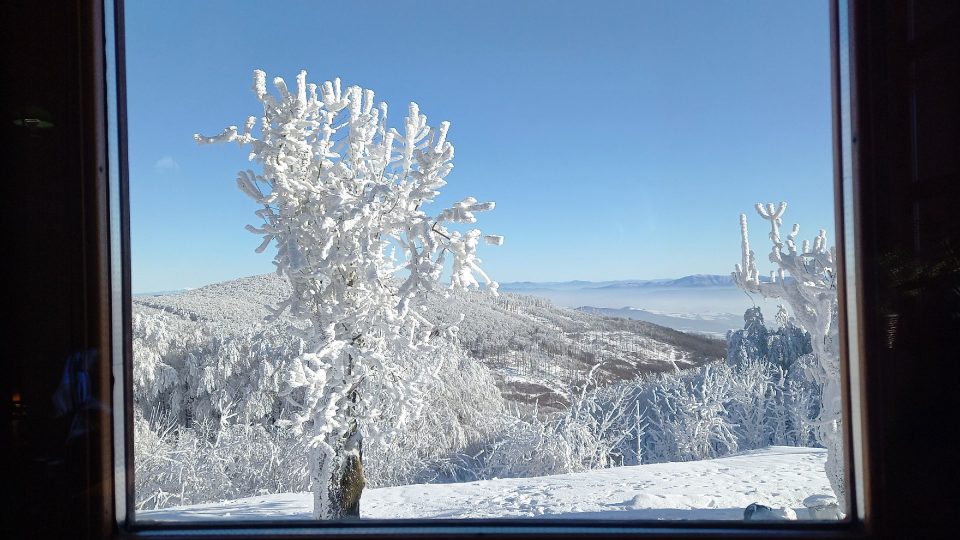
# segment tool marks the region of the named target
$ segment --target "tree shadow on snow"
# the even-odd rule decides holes
[[[311,511],[297,511],[296,506],[287,501],[275,501],[265,500],[252,504],[248,501],[242,501],[218,503],[207,506],[187,508],[171,508],[137,512],[137,522],[194,522],[232,520],[237,521],[311,520],[312,516]]]

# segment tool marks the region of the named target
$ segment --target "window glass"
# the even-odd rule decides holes
[[[346,2],[287,2],[128,3],[125,10],[132,289],[134,504],[137,521],[490,518],[625,520],[833,520],[843,518],[851,502],[845,485],[837,289],[828,4],[824,2]]]

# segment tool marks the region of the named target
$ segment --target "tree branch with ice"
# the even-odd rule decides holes
[[[782,217],[787,207],[786,202],[755,205],[758,215],[770,224],[769,237],[772,247],[768,260],[776,266],[768,281],[761,280],[754,251],[750,249],[747,219],[745,213],[740,215],[741,243],[741,262],[736,265],[732,276],[737,286],[748,293],[756,293],[768,298],[783,299],[789,305],[801,327],[811,333],[813,352],[817,361],[809,374],[821,388],[821,405],[818,419],[817,439],[828,451],[826,472],[842,509],[846,508],[846,487],[843,467],[842,434],[842,402],[838,326],[838,304],[836,286],[836,248],[827,247],[826,232],[822,228],[812,242],[804,240],[798,249],[797,242],[799,225],[794,224],[785,241],[781,236]]]

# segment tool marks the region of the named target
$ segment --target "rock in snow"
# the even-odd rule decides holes
[[[763,521],[797,520],[797,513],[791,508],[772,508],[768,506],[756,503],[751,503],[744,511],[744,520]]]
[[[804,499],[803,504],[807,509],[809,519],[822,520],[831,520],[840,519],[843,517],[838,505],[837,498],[830,494],[815,494]]]

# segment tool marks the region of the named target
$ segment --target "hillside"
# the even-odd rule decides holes
[[[436,296],[431,300],[428,311],[438,321],[457,321],[461,312],[465,317],[459,327],[458,340],[470,355],[490,367],[505,398],[550,409],[564,408],[569,402],[569,397],[587,384],[595,386],[648,374],[694,367],[725,356],[725,344],[719,340],[685,333],[642,321],[606,317],[555,306],[543,298],[507,293],[494,297],[482,292],[454,292],[447,298]],[[265,322],[269,306],[274,305],[289,292],[289,286],[284,278],[270,273],[206,286],[177,294],[137,296],[133,298],[134,316],[154,318],[172,331],[222,336],[266,327],[281,330],[291,322],[288,318],[272,323]],[[194,353],[202,355],[203,339],[186,342],[199,349]]]

